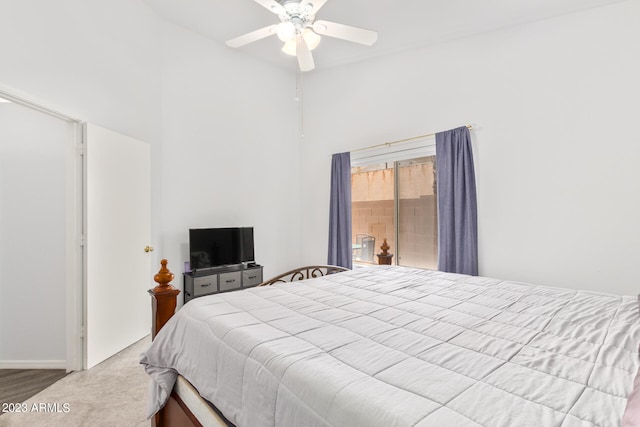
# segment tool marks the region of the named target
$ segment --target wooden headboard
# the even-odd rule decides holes
[[[170,284],[175,276],[167,267],[168,260],[164,259],[161,262],[161,268],[158,273],[154,276],[154,280],[159,284],[156,287],[148,291],[152,298],[152,340],[158,332],[175,313],[177,302],[177,295],[181,292]]]

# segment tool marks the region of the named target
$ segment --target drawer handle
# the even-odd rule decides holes
[[[251,279],[254,279],[258,276],[253,275],[255,276],[250,276],[247,278]]]
[[[229,279],[231,280],[226,280],[226,283],[232,283],[236,281],[236,279]]]
[[[211,286],[211,283],[206,283],[208,284],[202,284],[201,287],[207,287]]]

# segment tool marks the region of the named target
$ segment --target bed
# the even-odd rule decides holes
[[[185,425],[288,426],[564,426],[616,426],[633,417],[630,395],[635,395],[634,380],[639,368],[640,318],[637,298],[540,286],[397,266],[372,266],[313,278],[193,299],[169,319],[154,321],[159,331],[149,349],[141,355],[141,361],[151,378],[151,396],[148,413],[157,425],[183,425],[164,413],[184,412]],[[196,389],[195,398],[209,415],[197,417],[175,389]]]

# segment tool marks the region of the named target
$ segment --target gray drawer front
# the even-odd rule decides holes
[[[195,297],[211,293],[218,292],[217,283],[218,275],[212,275],[208,276],[197,277],[193,279],[194,284],[194,288],[193,293],[194,297]]]
[[[238,289],[241,287],[241,271],[235,272],[223,273],[219,275],[219,291],[225,291],[229,290]]]
[[[255,286],[262,282],[262,269],[259,268],[241,272],[243,275],[243,288],[251,287]]]

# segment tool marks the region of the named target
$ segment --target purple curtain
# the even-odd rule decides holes
[[[469,131],[467,127],[461,127],[436,134],[436,171],[438,215],[438,269],[442,271],[474,275],[478,275],[477,222],[477,206],[475,176],[472,149]]]
[[[351,185],[351,175],[350,152],[334,154],[332,157],[331,180],[330,211],[329,232],[328,264],[340,266],[351,269],[352,267],[352,250]]]

